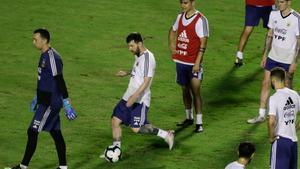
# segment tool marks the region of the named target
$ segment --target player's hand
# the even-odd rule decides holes
[[[30,110],[31,112],[35,112],[37,108],[37,96],[35,96],[31,102],[30,106]]]
[[[262,59],[260,64],[261,68],[265,68],[265,64],[266,64],[267,57],[264,56]]]
[[[63,100],[63,104],[65,112],[65,114],[68,120],[74,120],[77,116],[75,111],[72,107],[68,98],[64,99]]]
[[[290,74],[294,74],[294,73],[296,70],[297,64],[296,63],[292,63],[289,68],[288,74],[289,73]]]
[[[127,101],[126,106],[129,107],[130,107],[134,104],[138,97],[138,96],[134,94],[130,96]]]
[[[198,73],[200,70],[200,66],[197,64],[195,64],[192,69],[192,73]]]
[[[129,75],[129,73],[125,71],[121,70],[117,72],[116,75],[116,76],[121,77],[123,77]]]

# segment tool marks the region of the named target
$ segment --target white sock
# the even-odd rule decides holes
[[[22,164],[20,164],[21,169],[28,169],[28,166],[26,166]]]
[[[164,139],[167,137],[168,133],[167,131],[160,129],[159,130],[157,136],[158,136]]]
[[[67,166],[59,166],[60,169],[67,169]]]
[[[186,119],[191,119],[192,121],[193,117],[193,113],[192,109],[185,109],[186,115]]]
[[[237,58],[242,59],[243,59],[243,52],[239,51],[238,51],[236,55]]]
[[[202,124],[202,113],[198,114],[196,114],[196,124]]]
[[[113,141],[113,145],[115,146],[119,146],[117,147],[121,148],[121,141]]]
[[[266,109],[264,108],[260,108],[259,111],[259,116],[261,117],[265,117]]]

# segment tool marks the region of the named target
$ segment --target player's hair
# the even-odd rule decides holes
[[[37,29],[33,32],[34,34],[39,33],[41,37],[42,38],[47,40],[47,43],[51,42],[50,41],[50,34],[48,30],[44,28],[41,28]]]
[[[134,33],[131,33],[127,36],[126,41],[128,43],[132,41],[132,39],[135,43],[142,42],[143,44],[143,39],[140,33],[136,32],[132,32]]]
[[[240,143],[239,146],[239,157],[242,157],[250,159],[252,155],[255,151],[255,145],[249,142],[242,142],[244,143]]]
[[[285,75],[286,73],[284,69],[280,67],[276,67],[271,70],[271,75],[269,76],[274,77],[281,81],[285,81]]]

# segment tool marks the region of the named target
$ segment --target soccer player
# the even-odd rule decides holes
[[[269,141],[272,145],[271,153],[270,162],[271,169],[297,169],[297,144],[296,123],[296,119],[300,104],[300,98],[297,92],[285,87],[285,71],[281,68],[274,68],[271,72],[271,86],[276,92],[270,97],[269,102],[269,119],[268,123]],[[299,124],[297,121],[297,127]]]
[[[183,103],[184,103],[186,115],[186,119],[182,122],[177,124],[179,126],[183,126],[192,125],[194,121],[193,118],[192,102],[196,113],[196,125],[195,132],[203,132],[202,119],[202,99],[200,93],[201,84],[203,72],[202,62],[206,48],[207,41],[209,33],[208,21],[204,15],[195,9],[195,0],[180,0],[181,7],[183,12],[178,15],[176,20],[174,24],[171,28],[169,32],[169,48],[172,54],[172,58],[174,62],[176,62],[177,83],[181,86],[182,90]]]
[[[266,28],[269,20],[269,16],[271,11],[272,11],[272,6],[274,6],[275,1],[273,0],[246,0],[245,15],[245,24],[244,29],[240,37],[239,45],[238,46],[238,50],[236,54],[236,58],[235,63],[236,67],[239,67],[243,65],[243,52],[247,42],[255,26],[259,26],[258,25],[261,18],[263,21],[263,27]]]
[[[291,88],[293,76],[296,69],[297,61],[299,57],[300,41],[300,15],[290,7],[292,2],[289,0],[278,0],[277,3],[278,11],[272,11],[270,15],[268,26],[270,28],[267,35],[265,47],[265,51],[262,57],[261,67],[265,69],[264,74],[264,78],[262,84],[260,99],[260,104],[259,115],[252,119],[248,119],[247,122],[251,124],[255,123],[264,122],[265,118],[267,99],[269,95],[270,85],[270,70],[275,67],[280,67],[284,69],[287,73],[286,83],[287,87]]]
[[[115,75],[122,77],[129,75],[131,76],[128,87],[122,98],[119,102],[115,107],[113,111],[112,118],[112,125],[113,145],[117,146],[121,148],[121,134],[122,136],[121,124],[123,124],[130,127],[134,133],[149,134],[156,135],[160,137],[166,141],[169,146],[170,151],[172,149],[174,142],[174,135],[173,131],[166,131],[156,127],[150,124],[147,118],[147,113],[149,109],[150,105],[151,95],[150,89],[153,77],[154,77],[156,65],[155,59],[153,54],[144,46],[142,37],[140,33],[131,33],[127,36],[126,40],[130,52],[134,53],[135,60],[131,72],[120,71]]]
[[[237,161],[232,162],[225,167],[225,169],[245,169],[246,167],[251,161],[254,155],[255,151],[255,147],[252,143],[246,142],[242,142],[244,143],[240,143],[238,150],[238,154],[239,158]]]
[[[62,106],[64,106],[65,112],[66,117],[70,120],[74,120],[76,118],[76,114],[71,106],[70,101],[68,97],[68,93],[63,76],[63,64],[60,56],[54,48],[50,47],[50,34],[47,29],[42,28],[34,31],[33,34],[33,43],[36,48],[41,51],[40,61],[38,65],[38,76],[36,96],[33,100],[30,108],[34,115],[30,125],[27,131],[28,137],[25,153],[22,162],[16,166],[11,169],[27,169],[30,161],[36,149],[38,138],[39,132],[44,131],[49,132],[55,142],[57,153],[59,160],[59,167],[56,169],[67,169],[66,154],[66,148],[64,139],[61,132],[60,125],[60,118],[59,113]]]

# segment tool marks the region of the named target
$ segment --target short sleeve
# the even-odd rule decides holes
[[[267,114],[272,115],[276,116],[277,108],[275,99],[272,95],[269,100],[269,113]]]
[[[270,14],[268,23],[267,27],[268,25],[268,28],[273,29],[274,28],[273,21],[274,12],[272,11]]]
[[[175,22],[172,27],[173,31],[177,31],[179,26],[179,21],[182,14],[179,14],[176,19]]]
[[[144,77],[153,77],[155,72],[156,65],[155,60],[153,56],[150,55],[152,54],[146,53],[145,52],[144,68]]]
[[[208,37],[209,37],[209,27],[207,18],[205,16],[201,16],[197,22],[196,25],[196,29],[195,27],[197,35],[199,38]]]

